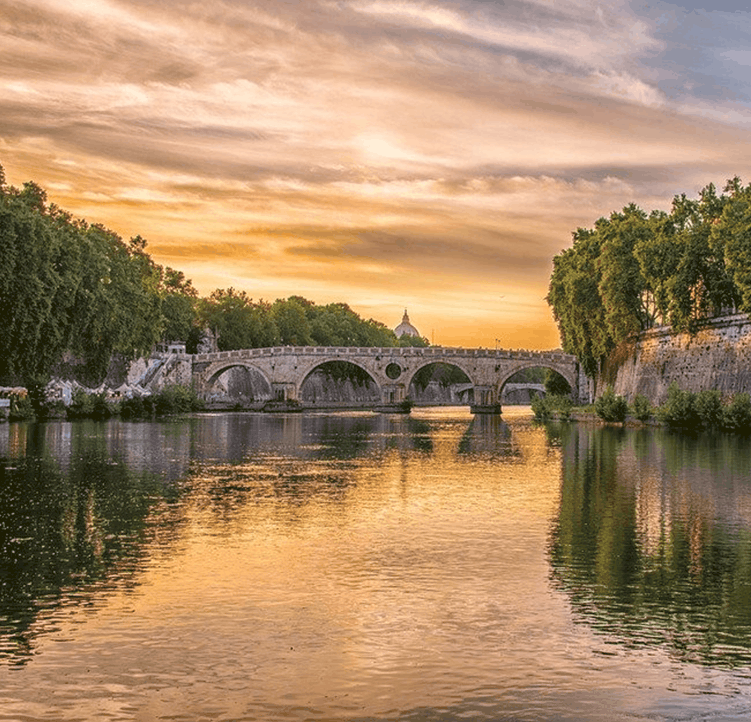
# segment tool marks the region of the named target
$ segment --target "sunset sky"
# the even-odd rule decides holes
[[[203,294],[232,286],[266,301],[299,294],[320,304],[342,300],[363,316],[396,326],[406,308],[421,333],[441,345],[553,349],[560,343],[545,297],[553,256],[570,244],[571,231],[634,201],[647,209],[668,208],[672,197],[738,175],[751,181],[751,16],[746,3],[712,0],[699,4],[613,0],[220,0],[0,0],[0,161],[11,185],[33,180],[48,190],[50,200],[90,222],[101,222],[126,238],[142,234],[155,261],[183,270]]]

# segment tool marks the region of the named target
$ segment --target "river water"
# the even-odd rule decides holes
[[[161,423],[90,422],[0,425],[0,720],[26,722],[41,720],[420,720],[739,720],[751,717],[751,441],[728,435],[687,437],[663,432],[577,425],[535,426],[527,409],[508,408],[502,418],[470,416],[464,409],[415,409],[409,417],[360,413],[277,415],[243,414],[203,415]]]

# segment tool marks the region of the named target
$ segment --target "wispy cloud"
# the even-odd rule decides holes
[[[144,234],[158,260],[184,269],[204,292],[233,284],[265,298],[301,293],[317,300],[347,300],[384,321],[394,320],[406,304],[422,316],[423,326],[447,329],[442,342],[480,343],[481,328],[498,337],[494,314],[525,343],[555,344],[555,330],[543,300],[552,256],[569,243],[571,230],[633,200],[650,207],[668,206],[671,196],[742,172],[751,159],[745,67],[751,51],[749,14],[737,14],[731,32],[728,15],[665,3],[595,2],[591,0],[313,0],[303,3],[227,0],[158,2],[153,0],[0,0],[0,159],[13,183],[32,178],[49,189],[55,202],[91,220],[104,222],[125,235]],[[715,33],[697,38],[705,20]],[[710,60],[699,67],[691,50]]]

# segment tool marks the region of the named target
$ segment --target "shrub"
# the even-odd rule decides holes
[[[561,419],[566,421],[570,420],[572,407],[572,403],[569,394],[564,394],[560,395],[556,394],[557,395],[551,395],[550,402],[554,410],[557,411]]]
[[[33,419],[35,416],[34,409],[30,399],[26,396],[16,396],[14,395],[10,397],[11,401],[8,416],[9,420],[26,420]]]
[[[705,428],[715,428],[721,425],[723,420],[723,407],[722,398],[720,392],[716,390],[705,390],[698,393],[695,398],[695,408],[699,423],[699,425]]]
[[[658,409],[658,417],[670,426],[689,428],[698,426],[700,423],[696,407],[696,395],[691,392],[682,391],[674,381],[669,387],[667,401]]]
[[[738,431],[747,431],[751,430],[751,399],[747,393],[740,393],[735,395],[731,401],[723,408],[722,424],[725,428]]]
[[[649,399],[641,394],[637,394],[634,399],[633,404],[633,414],[635,418],[641,421],[646,421],[651,418],[653,411]]]
[[[544,421],[548,420],[551,416],[552,408],[546,396],[536,395],[531,399],[531,407],[534,415],[537,420]]]
[[[37,412],[40,419],[64,419],[67,415],[67,409],[62,400],[46,401]]]
[[[143,398],[139,396],[133,396],[123,400],[120,405],[120,413],[122,417],[126,419],[133,418],[144,418],[152,414],[147,413]]]
[[[106,399],[105,392],[91,395],[92,401],[92,409],[91,416],[96,419],[105,419],[114,415],[118,409],[110,402]]]
[[[608,387],[603,393],[595,402],[595,411],[597,415],[605,421],[618,422],[623,422],[628,414],[628,403],[624,397],[616,395],[612,387]]]
[[[73,393],[70,404],[67,409],[67,416],[72,419],[83,418],[105,419],[114,415],[118,411],[117,407],[108,401],[104,392],[91,394],[78,387]]]
[[[192,388],[185,386],[176,385],[164,387],[153,397],[154,410],[157,415],[167,415],[200,410],[203,406]]]
[[[572,403],[569,395],[559,395],[551,394],[546,396],[541,395],[533,397],[531,404],[532,410],[536,419],[543,421],[549,420],[556,412],[562,420],[569,420],[571,415]]]
[[[77,388],[72,392],[71,402],[68,407],[67,414],[69,418],[81,418],[92,417],[94,406],[93,396],[87,393],[81,388]]]

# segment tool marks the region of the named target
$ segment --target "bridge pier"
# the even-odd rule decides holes
[[[497,392],[494,386],[479,386],[475,385],[473,389],[473,402],[470,406],[471,413],[476,414],[490,414],[497,415],[501,414],[501,405],[497,395]]]
[[[381,404],[374,410],[385,413],[409,413],[411,409],[411,405],[407,400],[407,391],[404,384],[384,384],[381,389]]]

